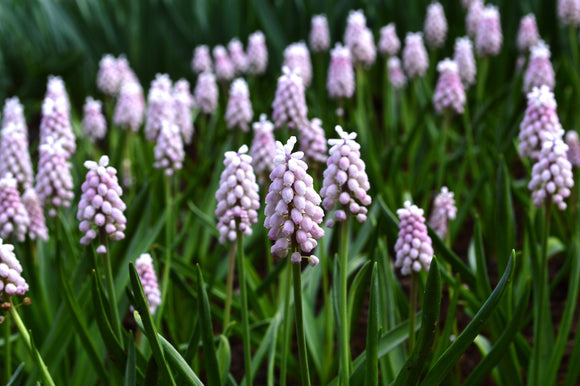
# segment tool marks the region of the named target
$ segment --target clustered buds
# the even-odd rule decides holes
[[[325,162],[327,159],[326,155],[327,147],[324,129],[322,127],[322,121],[318,118],[313,118],[309,123],[309,124],[300,128],[300,150],[306,155],[307,159],[317,162]]]
[[[475,39],[477,34],[478,25],[483,13],[484,7],[483,0],[474,0],[468,5],[465,23],[466,27],[467,34],[471,39]]]
[[[25,280],[21,275],[22,271],[22,267],[14,253],[14,246],[11,244],[5,244],[1,238],[0,240],[0,298],[5,301],[9,301],[9,297],[13,295],[23,296],[29,289],[29,287]]]
[[[523,83],[523,90],[525,94],[531,92],[534,87],[540,87],[543,85],[547,86],[550,90],[553,90],[555,83],[555,75],[550,58],[550,48],[541,40],[540,42],[531,48],[530,60],[527,68],[524,74]]]
[[[200,73],[198,77],[194,92],[194,98],[196,107],[202,112],[206,114],[212,114],[217,109],[219,92],[215,75],[210,72]]]
[[[9,172],[0,178],[0,237],[6,239],[12,236],[16,238],[20,242],[24,241],[30,221],[29,216],[21,200],[17,187],[17,182]]]
[[[172,82],[167,74],[157,74],[155,79],[151,82],[151,87],[148,94],[148,100],[147,117],[145,127],[145,135],[148,141],[156,141],[157,137],[159,134],[163,121],[173,122],[174,118],[173,100],[171,94]]]
[[[228,44],[228,49],[230,58],[234,68],[234,74],[239,75],[245,73],[247,68],[247,58],[243,48],[242,44],[237,38],[233,38]]]
[[[457,64],[453,61],[449,59],[445,59],[438,63],[437,68],[439,76],[433,96],[433,101],[435,109],[439,114],[446,112],[454,112],[461,115],[464,111],[464,107],[466,100],[465,92],[458,73]]]
[[[272,118],[277,129],[286,124],[291,128],[299,128],[307,123],[307,107],[305,97],[305,90],[303,80],[299,75],[297,70],[291,70],[287,67],[282,68],[283,73],[278,79],[275,97],[272,107],[273,109]]]
[[[285,146],[280,141],[276,142],[277,153],[274,159],[274,168],[270,175],[271,183],[266,199],[265,218],[264,226],[269,229],[268,237],[275,242],[271,249],[272,254],[281,258],[287,256],[289,248],[292,252],[291,259],[292,263],[300,263],[303,253],[310,253],[317,245],[317,240],[324,236],[324,231],[319,225],[323,219],[324,213],[320,205],[321,199],[314,189],[312,177],[307,174],[307,165],[302,159],[304,155],[302,152],[292,152],[297,139],[292,135]],[[317,265],[318,259],[314,256],[309,256],[310,265]]]
[[[536,45],[539,41],[539,34],[535,16],[531,13],[524,16],[520,21],[517,38],[517,47],[520,52],[525,53],[532,47]]]
[[[182,168],[185,155],[183,146],[183,142],[179,128],[176,124],[164,120],[161,125],[161,129],[154,148],[154,154],[155,158],[154,167],[157,169],[164,169],[166,175],[170,176]]]
[[[330,62],[328,70],[327,83],[327,89],[330,98],[350,98],[353,96],[355,88],[355,79],[353,66],[350,52],[348,48],[343,46],[338,42],[333,50],[332,48]]]
[[[2,129],[9,125],[7,124],[13,123],[22,128],[22,130],[26,133],[28,132],[24,115],[24,111],[18,97],[14,97],[6,99],[3,110]]]
[[[260,31],[256,31],[250,35],[248,39],[247,52],[247,71],[249,74],[260,75],[266,71],[268,62],[268,52],[265,40],[264,34]]]
[[[440,48],[444,45],[448,28],[443,6],[438,2],[430,3],[427,9],[427,13],[424,24],[424,28],[425,38],[429,47],[432,49]]]
[[[477,54],[481,57],[491,56],[495,56],[499,54],[503,42],[503,38],[499,12],[496,6],[489,5],[484,8],[477,26],[477,31],[475,39],[475,46]]]
[[[143,90],[140,84],[137,80],[132,81],[125,81],[121,87],[119,97],[115,107],[113,119],[114,124],[125,129],[129,129],[133,132],[137,132],[143,123],[145,110],[145,102]]]
[[[400,41],[396,33],[396,28],[394,23],[390,23],[380,29],[380,37],[378,45],[379,52],[383,55],[394,56],[398,54],[400,47]]]
[[[94,141],[105,137],[107,129],[106,122],[102,112],[102,102],[95,100],[91,97],[87,97],[84,106],[84,115],[82,125],[85,136]]]
[[[213,48],[213,54],[215,66],[215,72],[216,76],[219,81],[229,81],[233,78],[235,73],[234,66],[226,50],[222,45],[218,45]]]
[[[454,197],[454,193],[449,191],[447,187],[444,186],[434,200],[432,212],[429,220],[429,224],[440,238],[444,238],[447,233],[449,220],[455,219],[456,217],[457,210]]]
[[[565,137],[565,141],[568,146],[568,150],[567,155],[569,162],[575,167],[580,167],[580,143],[577,131],[572,130],[567,132]]]
[[[48,230],[46,224],[45,218],[41,204],[35,190],[31,187],[26,190],[22,196],[22,202],[28,214],[30,221],[28,232],[30,239],[33,240],[39,239],[44,241],[48,241]]]
[[[429,59],[423,42],[422,33],[408,33],[405,39],[405,45],[402,54],[402,59],[404,68],[407,75],[411,79],[425,76],[427,70],[429,65]]]
[[[434,254],[432,246],[432,242],[428,234],[427,228],[425,224],[424,211],[406,200],[403,208],[397,210],[397,214],[400,220],[398,238],[395,245],[395,250],[396,256],[395,267],[400,268],[403,275],[408,275],[414,272],[419,272],[422,268],[428,272]]]
[[[56,99],[49,97],[45,97],[42,107],[42,116],[40,126],[40,143],[45,144],[48,138],[53,138],[61,141],[61,145],[65,153],[68,160],[76,150],[75,138],[70,121],[70,114],[67,99],[63,96],[57,96]]]
[[[558,18],[563,25],[572,26],[576,26],[580,25],[580,0],[558,0],[558,6],[557,10],[558,14]]]
[[[50,136],[43,145],[42,143],[39,148],[39,159],[35,190],[41,202],[43,207],[48,209],[48,213],[52,217],[56,216],[58,208],[68,208],[74,196],[73,191],[73,184],[71,172],[72,166],[68,160],[66,151],[62,148],[62,140],[55,140]]]
[[[237,78],[231,83],[228,103],[226,108],[225,117],[228,129],[232,129],[238,127],[246,133],[249,129],[249,124],[253,117],[253,111],[250,99],[249,90],[246,81],[242,78]]]
[[[246,154],[248,150],[248,146],[244,145],[237,152],[231,151],[226,152],[224,162],[225,168],[220,177],[220,186],[216,193],[216,199],[218,202],[215,214],[218,218],[218,222],[217,227],[220,234],[220,243],[225,243],[227,240],[232,241],[236,240],[238,231],[246,235],[251,235],[252,231],[251,226],[257,222],[259,205],[259,200],[258,187],[252,165],[252,157]]]
[[[191,110],[194,103],[193,97],[190,92],[190,86],[188,81],[184,79],[181,79],[175,83],[172,92],[172,96],[174,104],[174,119],[175,123],[179,128],[180,133],[185,144],[190,144],[193,136],[194,130],[192,112]]]
[[[143,288],[144,293],[148,303],[150,313],[154,314],[156,309],[161,303],[161,294],[159,289],[157,277],[155,272],[151,255],[147,253],[143,253],[135,262],[135,267]]]
[[[97,88],[106,95],[113,96],[117,94],[121,86],[122,78],[122,74],[119,70],[117,61],[111,54],[107,54],[99,61],[99,69],[97,75]]]
[[[459,75],[464,86],[466,88],[475,83],[476,67],[472,43],[468,37],[462,37],[456,39],[455,43],[453,60],[456,62]]]
[[[79,228],[84,234],[80,241],[82,245],[87,245],[98,236],[100,244],[97,249],[97,253],[104,254],[108,251],[104,242],[104,236],[110,236],[115,242],[125,238],[126,220],[123,212],[127,208],[121,198],[122,190],[118,182],[116,169],[110,165],[108,156],[102,156],[98,164],[93,161],[85,161],[84,166],[89,170],[86,175],[86,179],[81,186],[82,193],[76,217],[80,221]]]
[[[191,65],[192,69],[195,73],[200,74],[206,72],[212,72],[212,62],[209,49],[207,45],[199,45],[194,49],[194,53]]]
[[[0,156],[0,177],[10,173],[16,179],[18,187],[22,191],[33,185],[33,175],[28,143],[28,138],[25,127],[15,122],[10,122],[1,129]]]
[[[366,18],[361,9],[356,11],[350,11],[344,36],[344,40],[345,44],[349,49],[351,53],[353,61],[356,64],[360,63],[366,67],[372,65],[376,59],[376,49],[373,36],[371,31],[366,24]]]
[[[334,213],[334,219],[327,220],[326,225],[332,227],[336,221],[345,221],[348,214],[352,214],[361,223],[367,220],[368,207],[373,202],[367,192],[370,186],[365,169],[365,163],[360,157],[360,145],[355,141],[357,134],[345,132],[339,125],[335,129],[340,138],[336,139],[329,139],[328,142],[331,147],[329,151],[330,156],[327,161],[327,167],[323,174],[324,178],[321,193],[323,199],[323,206],[326,211],[331,211],[339,202],[342,206]]]
[[[309,40],[311,50],[315,53],[324,52],[328,50],[330,46],[330,36],[328,23],[326,15],[314,15],[311,20],[311,27],[310,31]]]
[[[305,87],[311,86],[312,78],[312,65],[308,48],[304,42],[290,44],[284,51],[284,61],[283,66],[288,67],[292,71],[296,70],[296,72],[302,79]]]
[[[406,82],[406,77],[401,66],[401,63],[398,57],[390,57],[387,62],[388,76],[389,81],[395,89],[400,89],[405,86]]]
[[[272,169],[273,161],[276,154],[276,150],[275,141],[273,133],[273,126],[272,122],[268,121],[265,114],[260,114],[260,121],[253,123],[254,135],[250,151],[253,168],[261,183],[264,182],[264,176],[269,175]]]

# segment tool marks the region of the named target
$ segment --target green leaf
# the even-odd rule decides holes
[[[220,335],[218,339],[219,339],[219,343],[217,351],[218,364],[220,369],[221,379],[226,379],[230,369],[231,361],[231,351],[230,347],[229,342],[224,335]]]
[[[356,275],[351,285],[348,297],[348,310],[349,322],[348,324],[350,328],[349,333],[349,337],[352,336],[352,328],[357,325],[357,321],[361,311],[367,291],[369,281],[371,277],[373,265],[372,261],[368,261],[359,271]]]
[[[491,292],[491,287],[487,271],[486,260],[484,252],[483,241],[481,227],[481,221],[477,215],[475,219],[474,243],[476,266],[476,284],[477,282],[476,290],[480,299],[484,299],[488,297]]]
[[[132,333],[130,336],[128,346],[127,359],[125,371],[124,382],[124,386],[134,386],[136,383],[136,369],[135,352],[135,348],[134,339]]]
[[[367,329],[367,334],[366,349],[367,355],[366,386],[378,385],[378,341],[380,336],[379,319],[379,308],[378,304],[379,292],[378,273],[377,262],[373,263],[370,286],[370,299]]]

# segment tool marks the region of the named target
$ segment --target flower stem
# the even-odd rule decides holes
[[[477,80],[477,92],[476,94],[478,106],[482,101],[485,90],[485,86],[489,65],[489,57],[484,57],[480,64],[479,76]]]
[[[295,305],[295,310],[296,328],[298,345],[301,377],[303,386],[311,386],[308,366],[307,354],[303,322],[302,294],[301,275],[301,264],[292,264],[293,268],[294,301]]]
[[[113,322],[112,322],[114,331],[118,338],[122,341],[122,336],[121,331],[119,314],[118,314],[116,297],[114,281],[111,265],[110,254],[108,243],[108,238],[105,232],[102,229],[100,232],[100,241],[102,245],[105,245],[106,249],[106,253],[103,255],[107,288],[108,293],[109,295],[110,309],[112,316]]]
[[[349,332],[348,319],[347,296],[347,283],[348,261],[348,248],[349,226],[349,219],[347,215],[346,219],[341,225],[340,246],[340,266],[339,289],[339,318],[340,340],[339,338],[340,348],[339,353],[340,357],[339,376],[341,385],[348,385],[350,374],[350,361]]]
[[[437,175],[437,184],[436,188],[440,188],[443,184],[445,174],[445,170],[447,161],[447,143],[448,129],[450,121],[450,117],[447,112],[444,117],[444,120],[441,134],[440,139],[439,160],[440,164]]]
[[[4,380],[7,384],[11,377],[12,371],[12,359],[11,353],[12,355],[11,335],[11,326],[10,319],[6,318],[3,323],[4,333],[4,342],[5,354],[4,358],[5,378]]]
[[[166,254],[161,291],[162,300],[161,301],[161,308],[158,313],[158,323],[161,323],[162,315],[166,305],[166,303],[171,265],[171,260],[172,256],[170,247],[172,240],[172,231],[173,227],[172,221],[173,201],[171,187],[171,177],[167,176],[164,176],[166,207],[167,213],[166,213],[165,236],[165,250]]]
[[[231,243],[229,251],[229,257],[227,277],[226,292],[226,297],[224,314],[223,327],[223,331],[225,331],[229,323],[230,319],[231,308],[231,304],[233,285],[233,277],[234,275],[235,261],[236,243]]]
[[[579,64],[578,59],[579,61],[578,52],[577,27],[570,25],[568,28],[569,40],[570,47],[571,49],[574,68],[577,68],[578,64]]]
[[[36,358],[36,362],[40,365],[40,369],[42,378],[44,384],[50,386],[54,386],[55,384],[42,358],[38,352],[33,347],[30,335],[26,327],[20,317],[15,306],[11,303],[10,312],[11,316],[18,328],[25,341],[27,347],[31,355]]]
[[[237,233],[237,247],[239,256],[237,260],[238,270],[238,276],[240,288],[241,306],[242,328],[242,334],[244,350],[245,376],[247,386],[248,385],[252,385],[251,360],[251,346],[249,322],[249,311],[248,307],[246,285],[244,261],[243,238],[242,232],[238,230]]]
[[[286,266],[287,274],[284,295],[284,317],[282,333],[282,352],[281,350],[282,360],[280,366],[280,386],[286,386],[287,358],[289,350],[290,342],[290,325],[291,321],[290,310],[290,284],[292,280],[292,271],[290,265],[290,259],[287,258],[285,259],[287,267]]]
[[[415,322],[416,316],[417,302],[418,282],[417,273],[413,271],[411,277],[410,305],[409,314],[409,353],[411,353],[414,347],[415,343]]]

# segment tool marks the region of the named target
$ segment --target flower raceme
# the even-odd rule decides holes
[[[459,114],[463,113],[466,100],[465,92],[459,76],[457,64],[453,60],[445,59],[438,63],[437,68],[439,72],[439,76],[433,96],[434,109],[440,114],[447,112],[453,112]]]
[[[433,3],[429,4],[424,24],[424,28],[425,38],[429,47],[432,49],[440,48],[444,45],[447,33],[448,27],[443,7],[438,1]]]
[[[200,45],[195,48],[191,65],[192,69],[195,73],[200,74],[206,72],[212,72],[212,62],[208,45]]]
[[[454,49],[454,55],[453,59],[457,65],[459,75],[465,88],[467,88],[475,83],[476,70],[477,72],[473,50],[473,45],[468,37],[456,38]]]
[[[406,77],[403,71],[399,58],[394,56],[389,58],[387,62],[388,78],[394,89],[398,90],[404,87],[406,83]]]
[[[161,295],[158,284],[157,276],[155,272],[151,255],[147,253],[143,253],[135,262],[135,268],[142,283],[143,289],[149,308],[151,314],[155,313],[156,309],[161,303]]]
[[[558,0],[557,9],[558,18],[563,25],[572,26],[576,26],[580,25],[580,0]]]
[[[307,159],[316,162],[325,162],[327,158],[326,155],[327,147],[324,129],[322,127],[322,121],[318,118],[313,118],[307,126],[303,126],[299,129],[300,137],[300,149],[305,155]]]
[[[312,64],[308,48],[303,41],[291,44],[284,50],[284,61],[283,66],[287,67],[291,70],[296,70],[296,73],[302,78],[304,86],[306,87],[310,86],[312,79]]]
[[[366,18],[362,10],[358,10],[354,11],[350,11],[347,21],[347,26],[345,30],[344,39],[345,44],[349,49],[352,56],[353,64],[358,65],[359,63],[366,67],[368,67],[374,63],[376,59],[376,49],[373,36],[371,31],[366,24]]]
[[[190,85],[188,81],[184,79],[181,79],[175,83],[173,87],[172,94],[174,106],[175,122],[178,127],[184,143],[189,144],[191,143],[194,131],[192,112],[191,112],[194,102],[193,97],[190,92]]]
[[[527,94],[535,87],[547,86],[550,90],[554,90],[555,80],[555,75],[550,58],[551,55],[549,47],[542,41],[540,41],[531,48],[530,60],[525,72],[523,82],[523,91]]]
[[[234,68],[235,75],[239,75],[244,74],[247,70],[247,57],[244,51],[242,43],[236,38],[233,38],[228,44],[228,50],[230,58]]]
[[[429,220],[429,224],[440,238],[444,238],[447,233],[448,227],[448,221],[455,219],[457,211],[456,205],[455,204],[454,193],[449,191],[447,187],[444,186],[434,200],[432,212]]]
[[[206,114],[213,114],[217,108],[219,92],[216,80],[216,76],[210,72],[204,72],[199,75],[197,81],[194,92],[195,106],[202,112]]]
[[[503,41],[503,36],[501,26],[499,10],[495,6],[489,5],[483,9],[477,25],[477,32],[475,38],[475,43],[476,53],[481,57],[492,56],[496,56],[499,54]]]
[[[222,45],[218,45],[213,48],[213,53],[215,68],[215,73],[218,81],[229,81],[234,78],[235,72],[234,65],[231,59],[228,55],[227,50]]]
[[[536,45],[539,41],[539,34],[535,16],[531,13],[524,16],[520,21],[517,38],[517,46],[519,51],[523,53],[527,52],[530,48]]]
[[[355,88],[355,78],[353,65],[350,52],[348,48],[343,46],[338,42],[335,47],[332,49],[330,62],[328,70],[327,85],[328,94],[330,98],[350,98],[353,96]]]
[[[250,154],[252,158],[252,165],[260,183],[264,183],[265,176],[268,176],[272,169],[273,160],[276,155],[276,147],[273,132],[274,125],[268,120],[265,114],[260,114],[260,121],[253,123],[253,128],[254,136],[250,150]]]
[[[82,123],[83,131],[86,137],[93,141],[101,139],[105,137],[107,129],[106,122],[102,112],[102,102],[95,100],[91,97],[87,97],[85,103],[83,110],[84,111],[84,115]]]
[[[17,187],[17,182],[9,172],[0,178],[0,237],[4,239],[13,237],[22,243],[25,239],[26,233],[30,223],[29,215],[21,200]]]
[[[147,115],[145,127],[145,135],[148,140],[154,142],[157,138],[162,127],[162,121],[174,122],[174,112],[173,99],[171,94],[172,84],[171,80],[167,74],[157,74],[155,79],[151,83],[151,87],[148,94],[148,101]]]
[[[398,54],[401,44],[399,39],[396,33],[396,27],[394,23],[390,23],[380,29],[380,37],[378,45],[379,52],[383,55],[390,56],[394,56]]]
[[[268,62],[268,52],[267,48],[264,34],[260,31],[256,31],[250,35],[248,39],[247,50],[247,73],[255,75],[261,75],[266,71]]]
[[[282,70],[282,74],[278,79],[275,97],[272,106],[273,111],[272,118],[276,129],[281,128],[285,123],[291,128],[298,128],[304,125],[308,124],[307,115],[307,108],[305,96],[305,91],[303,79],[301,78],[297,69],[293,70],[285,66]]]
[[[4,126],[1,131],[0,154],[0,178],[10,172],[17,182],[19,191],[23,191],[32,186],[33,180],[33,174],[28,141],[28,137],[25,126],[20,123],[13,121]]]
[[[42,206],[35,190],[31,187],[28,187],[22,196],[22,202],[28,214],[30,221],[28,229],[28,233],[31,240],[39,239],[43,241],[48,241],[48,231]]]
[[[403,49],[402,56],[403,66],[406,73],[409,78],[412,79],[425,76],[427,70],[429,65],[429,59],[423,42],[422,33],[418,32],[419,33],[408,33],[405,39],[405,45]]]
[[[309,42],[311,50],[315,53],[324,52],[328,50],[330,46],[330,35],[328,23],[326,16],[322,14],[313,16],[311,20],[311,27],[309,37]]]
[[[22,296],[30,289],[25,279],[21,275],[22,271],[22,267],[14,253],[14,246],[11,244],[3,243],[3,241],[0,237],[0,298],[4,301],[9,301],[10,296],[17,295]]]
[[[71,125],[69,107],[67,106],[68,100],[62,95],[53,99],[52,97],[46,97],[43,102],[42,109],[42,114],[40,126],[40,145],[47,143],[48,138],[52,138],[55,140],[59,140],[68,160],[76,150],[75,137]]]
[[[114,124],[125,129],[130,129],[135,134],[143,123],[145,112],[145,101],[142,87],[136,79],[125,81],[121,87],[118,99],[115,108],[113,119]]]
[[[483,0],[475,0],[471,1],[467,8],[467,12],[466,16],[465,23],[467,34],[471,39],[475,39],[477,34],[478,25],[483,13],[484,7]]]
[[[572,130],[566,133],[565,137],[565,141],[568,146],[567,158],[574,167],[580,167],[580,143],[578,133]]]
[[[403,208],[397,210],[397,214],[400,220],[398,238],[395,245],[395,250],[396,256],[395,267],[400,268],[403,275],[408,275],[414,272],[418,272],[422,269],[428,271],[434,254],[432,247],[432,243],[425,224],[424,211],[406,200]]]
[[[164,169],[165,175],[172,176],[174,173],[182,168],[185,155],[183,144],[183,142],[179,128],[175,123],[164,120],[161,124],[161,128],[154,149],[154,154],[155,158],[154,167],[157,169]]]
[[[249,129],[249,124],[253,117],[253,113],[248,86],[246,82],[243,78],[237,78],[232,83],[230,87],[228,104],[226,108],[225,117],[228,129],[232,129],[238,127],[246,133]]]

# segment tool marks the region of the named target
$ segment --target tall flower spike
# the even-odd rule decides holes
[[[193,96],[191,95],[189,82],[185,79],[181,79],[175,83],[172,91],[172,95],[174,104],[175,122],[179,128],[184,144],[190,144],[193,136],[194,130],[192,112],[192,108],[194,103]]]
[[[308,48],[304,42],[297,42],[289,45],[284,51],[284,62],[283,66],[287,67],[291,70],[296,70],[303,80],[304,86],[306,87],[310,86],[312,79],[312,65]]]
[[[287,67],[283,67],[282,74],[278,79],[276,92],[272,107],[273,109],[272,118],[277,129],[281,128],[285,123],[291,128],[298,128],[303,125],[307,124],[307,107],[305,97],[305,92],[303,80],[299,75],[296,70],[291,70]]]
[[[22,271],[22,267],[14,253],[14,245],[3,243],[3,239],[0,239],[0,299],[6,302],[10,300],[10,296],[14,295],[23,296],[29,289],[29,287],[25,280],[21,275]]]
[[[468,11],[466,15],[466,19],[465,22],[467,35],[472,39],[476,38],[478,26],[483,13],[484,7],[483,0],[473,0],[468,7]]]
[[[82,123],[83,131],[86,137],[93,141],[101,139],[105,137],[107,129],[106,122],[102,112],[102,102],[95,100],[91,97],[87,97],[85,103],[83,111],[84,111],[84,115]]]
[[[83,164],[88,170],[85,181],[81,187],[82,192],[76,217],[80,221],[79,228],[84,234],[80,241],[82,245],[89,245],[92,240],[98,237],[100,233],[108,236],[116,242],[125,238],[126,220],[124,213],[126,206],[121,198],[122,190],[118,182],[116,169],[110,165],[108,156],[102,156],[98,164],[93,161],[87,161]],[[97,249],[97,253],[104,255],[107,251],[106,246],[102,244]]]
[[[102,58],[99,63],[99,69],[97,75],[97,87],[103,94],[111,96],[115,96],[119,90],[120,86],[121,79],[121,75],[118,70],[117,65],[116,59],[110,54],[105,54]]]
[[[161,129],[163,121],[173,122],[174,118],[173,99],[171,93],[172,84],[168,74],[157,74],[155,79],[151,82],[151,87],[148,94],[148,98],[147,117],[145,127],[145,135],[148,140],[154,142],[157,138]]]
[[[119,97],[115,107],[113,119],[114,124],[122,128],[130,130],[136,134],[143,123],[145,112],[145,101],[142,87],[138,81],[125,81],[121,87]]]
[[[558,17],[560,21],[563,25],[570,26],[576,26],[580,25],[580,0],[558,0],[558,5],[557,9]]]
[[[457,65],[453,60],[445,59],[438,63],[437,68],[439,76],[433,96],[433,101],[435,109],[439,114],[443,114],[445,112],[454,112],[461,115],[464,111],[464,107],[466,100],[465,92],[458,73]]]
[[[173,175],[176,171],[181,169],[185,155],[183,146],[183,142],[179,128],[176,124],[168,121],[163,121],[161,124],[161,128],[154,150],[155,161],[154,166],[157,169],[165,169],[165,174],[169,176]]]
[[[355,11],[350,11],[344,36],[345,45],[350,49],[354,65],[360,63],[366,67],[368,67],[374,63],[376,59],[376,49],[372,33],[366,24],[366,18],[362,10]]]
[[[135,268],[143,287],[144,293],[148,303],[150,313],[154,314],[156,309],[161,303],[161,295],[158,284],[157,276],[155,272],[151,255],[147,253],[143,253],[135,262]]]
[[[237,78],[231,83],[228,103],[226,108],[225,117],[228,129],[232,129],[238,127],[246,133],[249,129],[249,124],[253,117],[253,111],[250,99],[249,90],[247,84],[243,78]]]
[[[456,39],[455,43],[453,60],[456,62],[458,69],[458,73],[465,88],[467,88],[475,83],[476,67],[472,43],[468,37],[462,37]]]
[[[539,41],[539,34],[535,16],[531,13],[521,18],[518,31],[517,40],[517,47],[520,52],[525,53],[532,47],[536,45]]]
[[[542,148],[538,159],[534,165],[532,171],[532,178],[527,187],[532,191],[532,198],[535,206],[539,207],[543,204],[545,200],[551,198],[552,203],[556,204],[559,210],[565,210],[567,206],[564,201],[570,194],[570,190],[574,184],[572,169],[571,163],[567,159],[568,146],[562,141],[563,129],[556,133],[545,133],[543,139]]]
[[[354,215],[359,223],[367,220],[368,207],[373,201],[367,193],[370,186],[365,169],[365,163],[360,157],[360,145],[355,141],[357,134],[345,132],[339,125],[335,129],[340,138],[336,139],[329,139],[327,144],[331,145],[329,152],[330,156],[327,161],[327,167],[323,174],[324,178],[321,193],[323,200],[323,206],[326,211],[330,211],[340,204],[332,219],[327,220],[326,225],[332,227],[336,221],[345,221],[348,214]]]
[[[500,19],[500,15],[497,7],[488,4],[484,9],[479,20],[475,40],[476,53],[481,57],[491,56],[495,56],[499,54],[503,42],[503,38]]]
[[[25,119],[23,107],[19,101],[18,97],[14,97],[6,99],[3,110],[2,127],[3,128],[7,127],[10,123],[14,123],[24,131],[27,136],[28,132]]]
[[[580,142],[578,137],[578,133],[572,130],[567,132],[565,137],[565,141],[568,146],[568,150],[567,155],[569,162],[575,167],[580,167]]]
[[[253,123],[254,136],[250,150],[250,154],[252,158],[252,164],[255,172],[261,184],[265,183],[265,179],[271,171],[273,166],[273,160],[276,154],[276,150],[275,141],[273,133],[273,126],[272,122],[268,121],[265,114],[260,114],[260,121]]]
[[[328,70],[327,83],[327,89],[330,98],[350,98],[353,96],[355,89],[355,78],[353,65],[349,49],[337,42],[336,47],[332,49],[330,62]]]
[[[311,27],[309,37],[309,41],[312,52],[316,53],[323,52],[327,51],[330,47],[330,34],[329,30],[328,21],[325,14],[319,15],[314,15],[311,20]]]
[[[217,108],[219,92],[215,75],[210,72],[206,72],[199,75],[197,81],[194,92],[194,96],[195,104],[200,111],[206,114],[213,114]]]
[[[395,56],[399,53],[401,43],[396,33],[396,27],[394,23],[390,23],[380,29],[380,37],[378,47],[379,51],[382,55],[391,56]]]
[[[398,238],[395,245],[395,250],[396,256],[395,267],[400,268],[403,275],[408,275],[414,272],[419,272],[422,268],[428,272],[434,254],[432,247],[432,242],[428,234],[427,228],[425,224],[424,211],[406,200],[403,208],[397,210],[397,214],[400,220]]]
[[[67,100],[62,96],[55,98],[45,97],[42,107],[42,114],[40,126],[40,144],[47,143],[48,138],[53,138],[61,141],[61,145],[65,153],[68,160],[76,150],[76,140],[71,126],[70,115],[67,105]]]
[[[200,45],[195,48],[191,65],[192,69],[195,73],[200,74],[206,72],[212,72],[212,62],[209,49],[207,45]]]
[[[50,136],[45,144],[40,145],[39,150],[39,159],[35,190],[44,208],[47,208],[51,217],[55,217],[57,213],[57,208],[68,208],[74,196],[73,191],[73,184],[71,172],[72,166],[66,157],[66,153],[62,147],[60,140],[55,140]]]
[[[49,98],[54,100],[62,98],[64,99],[64,104],[66,108],[66,112],[68,120],[70,121],[70,100],[64,82],[60,76],[52,76],[52,75],[48,77],[46,93],[45,94],[45,99]]]
[[[6,239],[10,237],[14,237],[20,242],[24,241],[30,222],[28,214],[21,200],[17,187],[17,182],[10,173],[3,175],[0,179],[0,237]]]
[[[300,127],[300,150],[306,155],[307,159],[317,162],[325,162],[327,159],[326,153],[327,149],[325,134],[324,130],[322,127],[322,121],[318,118],[313,118],[308,125]]]
[[[299,263],[303,253],[310,253],[317,245],[317,240],[324,236],[324,231],[319,225],[323,219],[324,213],[320,205],[321,199],[314,189],[313,180],[307,173],[307,165],[302,159],[304,154],[300,152],[291,153],[297,139],[292,135],[285,145],[278,141],[276,143],[277,154],[274,160],[274,168],[270,175],[271,182],[266,199],[265,218],[264,226],[269,229],[268,237],[275,242],[271,249],[272,254],[281,258],[286,257],[290,248],[292,253],[291,259],[292,263]],[[319,262],[315,256],[309,256],[310,265],[315,265]]]
[[[237,38],[233,38],[228,44],[228,50],[234,69],[234,73],[237,75],[244,74],[247,69],[247,58],[243,48],[242,44]]]
[[[562,130],[556,110],[557,105],[553,94],[546,85],[539,88],[534,87],[532,91],[527,94],[527,108],[525,112],[524,118],[520,126],[518,150],[520,157],[530,157],[536,159],[539,155],[545,133],[550,133],[554,135]]]
[[[220,177],[220,186],[216,193],[217,206],[215,214],[218,218],[218,222],[217,227],[220,234],[219,242],[223,244],[227,241],[234,242],[237,238],[237,230],[246,235],[251,235],[252,231],[251,226],[257,222],[259,205],[259,200],[258,187],[253,169],[251,165],[252,161],[252,157],[246,154],[248,150],[247,146],[243,145],[237,152],[231,151],[226,152],[224,162],[225,168]]]
[[[247,67],[248,65],[247,71],[249,74],[260,75],[266,71],[268,62],[268,52],[265,40],[264,34],[260,31],[256,31],[250,35],[248,39],[247,52]]]
[[[388,75],[389,81],[396,90],[400,89],[404,87],[406,83],[406,77],[404,73],[402,68],[401,63],[398,57],[390,57],[387,62]]]
[[[423,42],[422,33],[408,33],[405,39],[405,45],[402,54],[403,65],[406,73],[409,78],[412,79],[425,76],[427,70],[429,65],[429,59]]]
[[[434,2],[429,4],[424,24],[424,28],[425,38],[429,47],[432,49],[440,48],[444,45],[447,33],[448,27],[443,7],[439,2]]]
[[[48,231],[42,206],[35,190],[31,187],[26,190],[22,196],[22,202],[28,214],[30,221],[28,232],[30,239],[34,240],[39,239],[43,241],[48,241]]]
[[[434,200],[432,212],[429,220],[429,224],[440,238],[444,238],[447,233],[449,220],[452,220],[456,218],[457,209],[455,204],[454,193],[449,191],[447,187],[444,186]]]
[[[555,80],[555,75],[550,58],[551,55],[549,47],[542,41],[531,48],[531,53],[529,63],[524,74],[523,81],[523,91],[527,94],[535,87],[547,86],[550,90],[554,90]]]
[[[230,81],[234,76],[235,71],[234,66],[226,50],[223,46],[219,45],[213,48],[213,55],[215,66],[215,72],[216,76],[219,81]]]
[[[32,186],[33,180],[33,175],[27,134],[21,124],[11,122],[1,130],[0,155],[0,177],[8,173],[13,175],[17,182],[18,191],[23,191]]]

